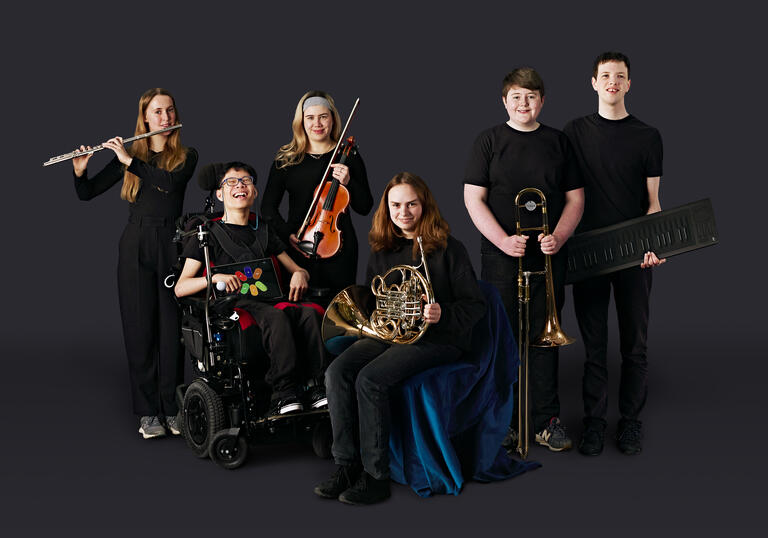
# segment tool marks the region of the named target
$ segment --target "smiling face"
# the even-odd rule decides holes
[[[303,113],[304,128],[307,135],[311,142],[316,143],[327,143],[330,137],[333,126],[333,117],[330,110],[326,107],[321,105],[315,105],[306,108]]]
[[[251,177],[247,171],[239,169],[231,168],[224,175],[220,183],[220,187],[216,192],[217,198],[223,202],[225,210],[250,209],[252,206],[258,194],[254,184],[244,185],[241,180],[234,186],[227,185],[224,181],[229,178],[241,179],[245,177]]]
[[[539,91],[523,88],[519,86],[512,86],[502,100],[509,116],[509,125],[514,128],[521,131],[532,131],[539,127],[537,119],[542,109],[544,100]]]
[[[388,202],[389,214],[392,221],[403,233],[405,237],[411,239],[414,235],[422,215],[422,204],[415,189],[410,184],[399,184],[394,186],[389,190],[388,197]]]
[[[176,112],[173,100],[169,95],[155,95],[148,104],[145,110],[144,119],[147,124],[147,131],[150,132],[162,129],[176,124]],[[170,136],[174,131],[167,131],[162,135]]]
[[[600,101],[607,105],[614,106],[623,102],[624,98],[630,87],[630,81],[626,64],[622,61],[607,61],[600,64],[597,69],[596,77],[592,77],[592,84],[593,88],[597,93]]]

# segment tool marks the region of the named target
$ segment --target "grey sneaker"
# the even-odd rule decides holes
[[[165,417],[165,422],[166,428],[170,431],[172,435],[181,435],[180,427],[178,419],[178,415],[168,416],[167,414]]]
[[[569,450],[572,446],[572,441],[567,435],[558,417],[552,417],[547,425],[545,429],[535,435],[535,441],[539,444],[547,447],[553,451],[558,451]]]
[[[166,431],[157,416],[142,416],[140,419],[140,424],[139,433],[141,433],[145,439],[164,436],[166,435]]]

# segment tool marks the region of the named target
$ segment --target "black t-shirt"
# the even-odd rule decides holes
[[[198,160],[198,152],[192,148],[187,148],[186,160],[174,170],[168,171],[155,167],[160,153],[150,151],[147,163],[135,157],[127,170],[142,179],[135,202],[129,204],[131,215],[175,218],[181,215],[186,187],[189,180],[192,176]],[[82,200],[89,200],[103,193],[123,179],[126,168],[115,156],[101,171],[91,178],[87,177],[87,172],[81,177],[74,177],[75,186],[78,197]]]
[[[646,214],[649,206],[647,178],[662,176],[663,147],[659,131],[630,115],[620,120],[608,120],[596,113],[570,122],[563,129],[573,146],[585,182],[585,210],[577,231],[582,232],[614,224]]]
[[[528,132],[519,131],[504,123],[491,128],[481,133],[472,147],[466,169],[464,183],[488,188],[487,204],[498,222],[508,235],[516,234],[515,197],[522,188],[533,187],[540,189],[547,198],[548,224],[552,232],[556,226],[565,204],[565,192],[582,187],[583,183],[569,141],[562,132],[542,124],[536,130]],[[540,212],[536,210],[533,222],[520,215],[523,226],[540,224]],[[483,236],[483,247],[493,252],[500,252]],[[539,234],[527,234],[533,237]]]
[[[213,234],[209,234],[209,252],[211,264],[217,266],[267,257],[273,255],[277,255],[286,250],[286,246],[266,223],[256,220],[248,225],[238,225],[226,223],[220,223],[223,229],[233,241],[243,248],[247,247],[253,251],[253,256],[249,253],[245,254],[239,259],[235,259],[227,253]],[[183,247],[182,256],[186,258],[191,258],[204,263],[204,253],[200,247],[197,235],[187,237]],[[259,230],[259,226],[266,229]]]

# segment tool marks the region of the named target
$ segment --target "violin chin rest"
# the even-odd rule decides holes
[[[313,255],[315,252],[315,245],[313,241],[300,241],[296,244],[300,250],[308,255]]]

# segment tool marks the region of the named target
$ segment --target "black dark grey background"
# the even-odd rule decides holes
[[[337,535],[357,531],[373,537],[434,531],[443,536],[530,532],[546,535],[642,534],[652,529],[717,534],[726,529],[764,527],[766,467],[761,453],[766,441],[762,389],[765,380],[763,246],[757,225],[764,220],[764,66],[754,47],[765,35],[755,12],[739,1],[717,7],[679,7],[674,3],[475,2],[458,9],[444,3],[286,4],[282,7],[247,7],[227,2],[138,6],[125,3],[18,4],[3,21],[5,213],[3,360],[0,524],[14,536],[66,534],[99,535],[218,534],[229,532]],[[456,236],[467,244],[479,270],[479,238],[463,208],[461,180],[468,148],[479,131],[506,119],[499,95],[500,78],[513,67],[528,64],[538,68],[548,87],[541,121],[556,128],[597,108],[589,80],[592,57],[606,49],[621,49],[633,59],[629,111],[661,130],[665,148],[662,206],[669,208],[706,197],[713,199],[721,244],[673,259],[654,273],[649,350],[651,368],[644,453],[624,458],[610,442],[599,459],[531,449],[544,468],[512,480],[488,485],[468,483],[460,496],[420,499],[407,488],[395,485],[390,502],[360,510],[316,499],[310,489],[333,470],[330,462],[317,460],[307,446],[257,447],[245,467],[231,473],[195,458],[179,439],[141,441],[130,406],[116,289],[117,242],[128,212],[116,189],[87,204],[76,200],[68,162],[43,169],[40,163],[77,145],[132,134],[138,97],[148,87],[163,86],[174,92],[183,123],[183,142],[199,149],[201,163],[240,158],[256,165],[261,189],[276,148],[288,140],[295,102],[308,88],[331,91],[345,117],[357,95],[362,103],[352,129],[359,141],[375,198],[391,175],[406,169],[428,180]],[[562,350],[562,418],[576,440],[580,433],[581,343]],[[203,194],[191,183],[186,208],[199,209]],[[568,331],[579,336],[569,303],[563,322]],[[617,381],[618,346],[613,329],[613,382]],[[614,432],[617,409],[613,393],[609,434]],[[356,217],[357,228],[363,238],[370,219]],[[95,170],[111,156],[104,151],[91,161]]]

